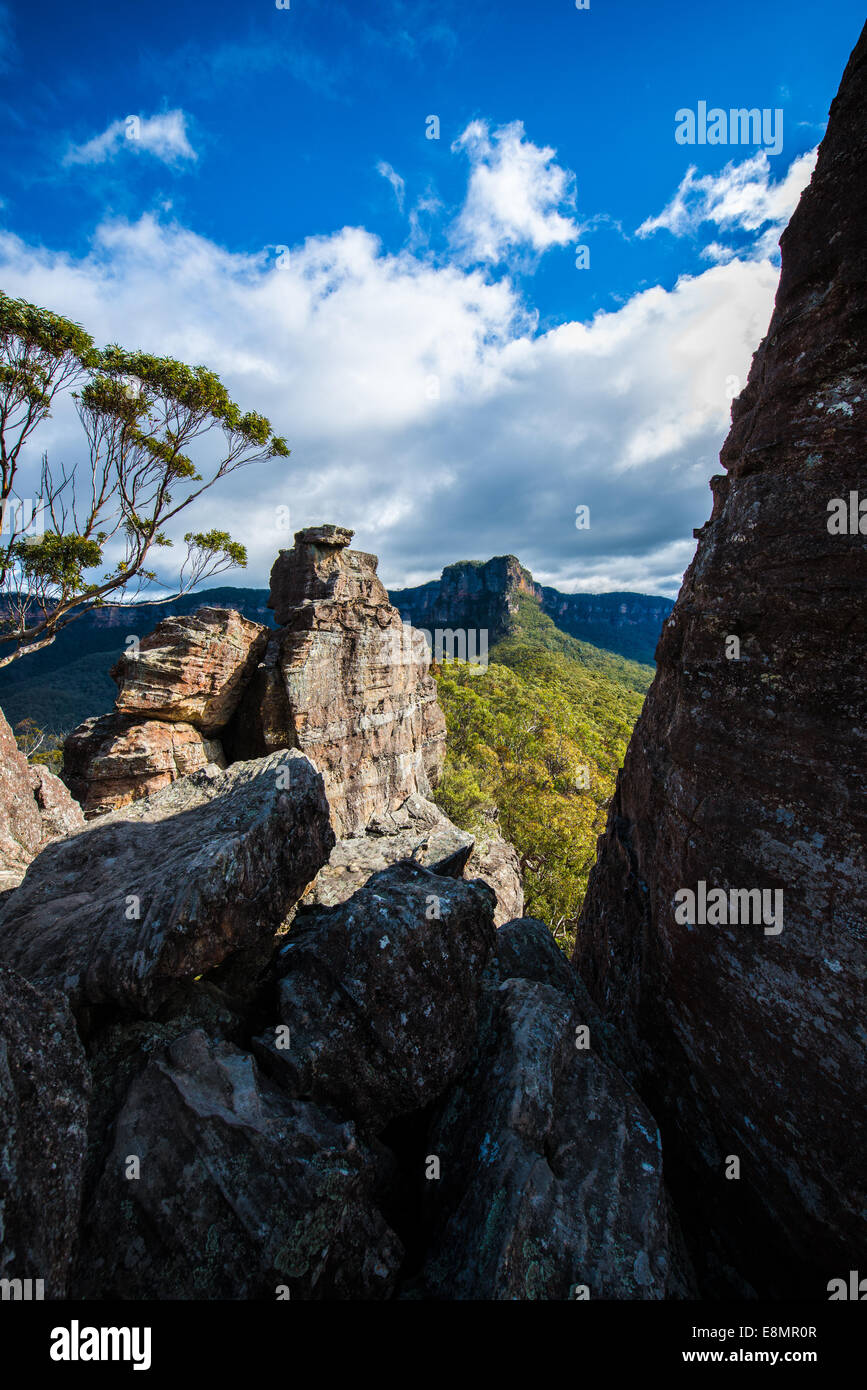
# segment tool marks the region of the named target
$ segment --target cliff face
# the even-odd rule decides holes
[[[633,593],[587,594],[565,594],[553,588],[540,586],[514,556],[501,556],[485,562],[461,562],[444,568],[441,579],[413,588],[391,591],[390,598],[408,623],[431,630],[438,627],[488,631],[490,644],[509,636],[522,595],[533,599],[563,632],[631,659],[651,663],[663,622],[673,607],[672,600]]]
[[[506,635],[510,620],[518,611],[518,595],[523,593],[541,601],[541,590],[514,555],[495,557],[485,563],[461,562],[445,567],[440,580],[414,588],[391,592],[390,598],[406,621],[417,627],[429,629],[440,627],[488,630],[490,643]]]
[[[782,239],[782,272],[772,321],[732,413],[732,429],[720,456],[727,475],[712,479],[714,506],[657,651],[658,671],[629,747],[579,927],[576,963],[596,1000],[624,1029],[640,1091],[662,1123],[669,1176],[688,1228],[702,1229],[704,1288],[711,1293],[745,1289],[822,1298],[828,1281],[863,1261],[867,1199],[863,1185],[867,1092],[863,998],[867,959],[867,805],[864,644],[867,633],[867,527],[864,455],[867,407],[867,29],[845,71],[812,181]],[[745,899],[730,894],[747,889],[770,890],[764,921],[747,923]],[[698,909],[703,885],[724,890],[705,916]],[[740,1160],[740,1178],[726,1175],[732,1155]],[[696,912],[688,916],[687,888],[696,894]]]

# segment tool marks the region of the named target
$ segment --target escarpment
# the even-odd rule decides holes
[[[771,324],[733,411],[710,516],[657,650],[658,671],[630,743],[585,903],[574,959],[593,996],[631,1048],[631,1076],[663,1127],[667,1167],[707,1293],[757,1292],[823,1298],[829,1280],[863,1261],[867,1215],[864,1160],[867,1075],[863,1014],[867,951],[867,758],[864,651],[867,634],[867,470],[867,30],[847,65],[812,179],[782,239],[782,271]],[[747,890],[767,890],[763,919],[748,909]],[[714,888],[721,892],[703,915],[699,904]]]

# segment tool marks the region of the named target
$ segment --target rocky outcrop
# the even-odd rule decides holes
[[[213,765],[123,809],[108,814],[76,834],[47,848],[32,866],[23,885],[0,906],[0,960],[39,985],[64,991],[75,1008],[111,1001],[137,1012],[151,1013],[174,986],[212,970],[231,955],[268,946],[284,918],[327,859],[334,841],[321,777],[304,756],[291,751],[252,763],[238,763],[224,773]]]
[[[498,835],[482,835],[477,839],[468,863],[466,874],[469,879],[478,878],[486,882],[493,890],[497,899],[494,921],[497,927],[522,916],[524,911],[524,894],[518,854],[514,846]]]
[[[202,607],[192,616],[166,618],[141,642],[135,655],[125,654],[111,672],[119,687],[116,712],[142,719],[194,725],[205,736],[215,735],[228,723],[239,702],[244,689],[266,648],[269,630],[231,610]]]
[[[371,818],[363,835],[340,840],[334,846],[327,865],[323,867],[303,901],[304,907],[334,907],[353,896],[375,874],[404,860],[411,860],[440,874],[459,877],[465,869],[474,847],[474,837],[454,826],[435,804],[414,793],[395,811]],[[467,878],[483,877],[476,873],[466,873]]]
[[[227,1043],[211,1041],[200,1028],[183,1035],[150,1062],[132,1084],[116,1121],[113,1144],[91,1204],[76,1293],[80,1296],[137,1299],[387,1299],[398,1277],[403,1249],[376,1206],[375,1189],[383,1159],[358,1141],[353,1124],[328,1116],[314,1105],[290,1099],[261,1075],[253,1058]]]
[[[347,549],[352,533],[336,526],[321,526],[297,533],[293,550],[281,552],[272,571],[271,602],[280,627],[278,662],[289,710],[295,745],[311,757],[324,776],[338,836],[361,832],[371,816],[397,809],[412,792],[427,796],[439,777],[445,750],[445,720],[436,702],[436,686],[428,672],[429,660],[424,640],[413,640],[376,575],[377,557]]]
[[[28,763],[24,753],[19,750],[12,730],[0,710],[0,893],[18,886],[29,863],[51,840],[71,832],[84,824],[83,814],[62,782],[44,767]]]
[[[604,1057],[604,1043],[591,1025],[587,1039],[579,1034],[589,1026],[579,987],[546,929],[530,919],[508,925],[497,937],[497,955],[486,975],[479,1031],[472,1063],[445,1100],[427,1138],[427,1163],[437,1178],[426,1183],[425,1203],[431,1232],[427,1257],[416,1284],[416,1295],[453,1299],[661,1299],[672,1283],[660,1139],[653,1118],[620,1074]]]
[[[206,738],[190,724],[137,719],[114,713],[84,721],[67,739],[64,748],[64,776],[67,786],[88,819],[103,815],[168,786],[174,781],[213,763],[224,768],[226,760],[220,741]]]
[[[0,966],[0,1277],[4,1280],[42,1280],[41,1296],[47,1299],[64,1299],[78,1237],[90,1080],[84,1053],[65,999],[42,993],[12,971]]]
[[[782,272],[771,324],[733,409],[731,432],[720,457],[727,474],[713,479],[713,510],[658,648],[658,672],[629,746],[577,936],[576,963],[599,1005],[623,1027],[637,1084],[660,1120],[679,1201],[706,1293],[757,1292],[823,1298],[828,1281],[863,1261],[867,1207],[863,1161],[867,1088],[863,995],[867,961],[867,817],[864,648],[867,631],[865,540],[863,442],[867,428],[867,30],[846,69],[810,183],[782,239]],[[746,891],[767,890],[763,917]],[[702,897],[714,890],[709,912],[701,913]]]
[[[347,549],[353,532],[331,525],[299,531],[294,549],[281,552],[273,570],[270,604],[281,627],[275,634],[229,610],[201,608],[195,615],[166,619],[141,643],[137,656],[125,656],[112,671],[120,687],[115,713],[83,723],[67,740],[64,776],[89,819],[123,806],[212,761],[247,761],[291,747],[309,754],[323,774],[337,834],[360,834],[371,816],[396,811],[411,794],[427,796],[439,780],[445,753],[445,720],[437,702],[425,640],[405,626],[376,575],[377,557]]]
[[[278,987],[278,1025],[258,1040],[282,1086],[294,1095],[307,1096],[354,1117],[368,1130],[376,1133],[391,1119],[420,1109],[441,1095],[467,1062],[474,1039],[480,978],[494,941],[493,895],[484,884],[472,884],[405,862],[374,875],[352,898],[335,909],[299,914],[281,954],[286,972]],[[289,1046],[282,1045],[283,1029],[289,1029]]]

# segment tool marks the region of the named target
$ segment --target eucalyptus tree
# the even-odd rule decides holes
[[[216,483],[245,466],[290,454],[284,438],[273,434],[269,420],[255,412],[241,412],[216,374],[207,368],[113,345],[99,351],[83,327],[52,312],[0,293],[0,668],[52,643],[60,630],[94,608],[133,597],[146,602],[167,602],[226,569],[246,565],[246,549],[225,530],[188,531],[184,536],[185,553],[173,567],[173,594],[145,597],[155,582],[167,587],[154,568],[159,554],[173,546],[166,529]],[[81,458],[55,467],[43,453],[33,501],[23,498],[20,488],[34,434],[66,392],[71,395],[82,429]]]

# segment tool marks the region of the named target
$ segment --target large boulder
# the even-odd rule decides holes
[[[466,868],[466,877],[470,879],[480,878],[489,884],[497,898],[494,921],[498,928],[509,922],[522,917],[524,910],[524,893],[518,853],[513,845],[497,834],[487,834],[478,836]]]
[[[111,671],[120,689],[115,706],[119,713],[142,719],[192,724],[205,735],[215,734],[227,724],[238,705],[246,683],[263,655],[268,639],[268,629],[246,619],[234,610],[202,607],[194,615],[181,615],[163,620],[152,633],[141,640],[136,654],[125,654]]]
[[[66,1002],[61,996],[42,993],[14,972],[0,965],[0,1277],[4,1280],[43,1280],[42,1295],[48,1299],[64,1299],[77,1242],[90,1084],[87,1062]]]
[[[173,781],[197,771],[211,763],[225,767],[225,757],[219,741],[206,738],[190,724],[151,720],[140,721],[131,717],[113,713],[84,721],[67,739],[64,748],[64,780],[88,819],[106,814],[170,785]]]
[[[471,1064],[446,1098],[429,1134],[423,1182],[430,1242],[415,1294],[444,1299],[664,1299],[673,1282],[668,1245],[667,1199],[663,1185],[661,1142],[654,1119],[620,1073],[606,1058],[605,1046],[583,1009],[566,963],[549,936],[550,951],[540,939],[541,925],[529,919],[506,926],[498,935],[497,954],[485,979],[479,1035]],[[527,968],[536,978],[527,979],[511,972]]]
[[[380,1177],[380,1159],[358,1141],[353,1125],[329,1117],[312,1104],[289,1099],[261,1075],[253,1058],[230,1044],[210,1039],[202,1029],[193,1029],[156,1055],[132,1084],[114,1126],[113,1143],[88,1212],[75,1295],[88,1298],[241,1299],[380,1299],[390,1296],[404,1250],[376,1207],[375,1190]]]
[[[487,886],[437,874],[412,862],[402,862],[373,876],[352,898],[337,907],[299,914],[282,952],[285,972],[278,989],[279,1024],[256,1041],[259,1053],[281,1085],[293,1094],[329,1104],[376,1133],[391,1119],[420,1109],[441,1095],[466,1064],[472,1049],[481,976],[494,941],[493,895]]]
[[[413,794],[395,811],[372,817],[363,835],[339,840],[303,902],[304,907],[333,907],[349,899],[375,874],[399,862],[409,859],[440,874],[458,877],[464,872],[474,846],[474,838],[452,824],[436,805],[417,794]]]
[[[334,842],[322,778],[304,756],[288,751],[254,763],[237,763],[225,772],[213,765],[121,810],[110,813],[64,841],[52,845],[32,864],[24,884],[0,907],[0,959],[36,983],[66,992],[75,1007],[109,1001],[148,1014],[177,982],[195,978],[242,951],[266,948],[286,915],[326,861]]]
[[[688,1228],[706,1293],[823,1298],[829,1280],[862,1263],[867,1239],[867,1036],[863,1027],[867,948],[867,674],[867,586],[864,446],[867,424],[867,28],[845,71],[812,179],[781,241],[782,270],[771,324],[732,412],[732,429],[720,457],[727,475],[712,479],[714,505],[657,650],[658,669],[628,749],[578,929],[575,961],[599,1005],[622,1026],[640,1088],[663,1126],[677,1179],[674,1194]]]
[[[0,892],[16,887],[21,881],[28,865],[47,843],[84,826],[84,818],[79,807],[59,778],[42,766],[30,764],[18,747],[12,730],[0,710]]]
[[[404,625],[376,574],[377,557],[347,549],[352,532],[325,525],[297,533],[293,550],[281,552],[272,570],[270,604],[282,629],[269,667],[256,677],[269,693],[277,725],[291,728],[292,744],[313,757],[323,774],[338,836],[360,833],[372,816],[397,809],[412,792],[427,796],[438,780],[445,753],[445,720],[436,700],[436,686],[429,673],[430,658],[423,635]],[[273,686],[274,663],[280,670],[287,701],[284,706]],[[245,747],[249,755],[261,755],[268,747],[267,738],[260,747]]]

